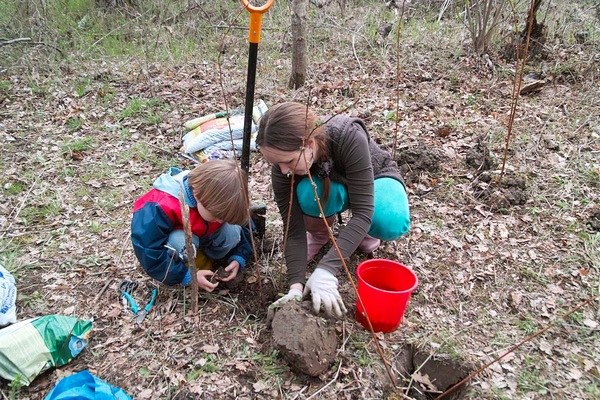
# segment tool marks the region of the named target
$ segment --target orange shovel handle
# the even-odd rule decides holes
[[[262,21],[262,16],[272,5],[274,0],[269,0],[263,5],[259,7],[254,6],[250,4],[248,0],[241,0],[242,3],[247,10],[250,14],[250,26],[248,39],[250,43],[260,43],[260,37]]]

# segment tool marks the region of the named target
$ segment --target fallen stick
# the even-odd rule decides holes
[[[103,287],[97,294],[94,299],[94,303],[98,303],[97,302],[102,295],[106,290],[110,284],[111,284],[113,279],[111,279],[113,278],[109,279]]]
[[[197,316],[198,310],[198,290],[197,271],[195,263],[195,258],[193,249],[192,234],[189,213],[189,207],[185,202],[183,192],[179,191],[179,199],[183,225],[185,236],[185,242],[187,257],[187,266],[190,270],[192,281],[191,289],[192,293],[192,314]]]

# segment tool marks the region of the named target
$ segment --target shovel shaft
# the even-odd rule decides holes
[[[255,83],[257,60],[258,43],[251,43],[249,45],[249,55],[246,88],[245,109],[244,118],[243,137],[242,148],[241,167],[247,174],[249,170],[249,163],[250,145],[252,121],[252,114],[254,99]]]

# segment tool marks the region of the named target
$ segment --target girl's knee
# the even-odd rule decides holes
[[[296,194],[299,205],[304,214],[315,216],[319,216],[318,206],[314,199],[314,192],[311,184],[309,179],[305,178],[298,183],[296,190]]]
[[[410,219],[408,214],[403,214],[389,216],[381,221],[374,220],[369,234],[382,240],[388,241],[395,240],[406,234],[410,228]]]

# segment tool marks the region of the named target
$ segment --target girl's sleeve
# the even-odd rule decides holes
[[[250,230],[247,225],[241,227],[240,236],[240,240],[236,246],[229,252],[228,263],[230,263],[235,260],[240,264],[240,268],[245,268],[247,263],[251,258],[253,253],[250,235],[251,235]]]
[[[341,158],[345,171],[349,201],[352,216],[348,223],[341,230],[337,239],[337,243],[344,258],[348,259],[358,246],[370,229],[374,210],[374,178],[367,136],[362,126],[357,123],[353,123],[349,130],[338,144],[340,146]],[[333,245],[319,263],[317,267],[326,269],[335,275],[341,266],[341,262]]]
[[[306,230],[304,224],[303,215],[294,192],[287,241],[285,250],[285,255],[287,270],[288,284],[300,283],[304,284],[305,280],[307,261],[307,253]],[[286,227],[290,199],[291,179],[283,174],[278,166],[274,165],[272,168],[272,182],[275,200],[278,206],[283,222],[283,229],[281,241],[283,244]]]

